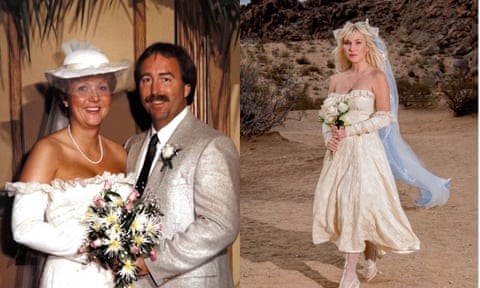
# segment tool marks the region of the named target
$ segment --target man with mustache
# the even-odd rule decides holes
[[[237,236],[239,228],[239,158],[237,150],[229,138],[196,119],[189,107],[193,100],[196,84],[196,69],[189,55],[181,47],[166,43],[154,43],[146,49],[136,62],[135,77],[136,87],[142,104],[152,120],[152,125],[150,129],[129,139],[125,145],[128,152],[127,172],[136,171],[138,176],[136,188],[144,198],[152,198],[157,201],[164,216],[162,216],[164,239],[155,249],[157,260],[139,258],[135,264],[140,268],[140,278],[137,283],[141,287],[201,287],[216,288],[233,287],[227,251],[227,247],[233,243]]]

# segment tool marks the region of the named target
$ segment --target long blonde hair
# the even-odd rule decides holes
[[[374,42],[375,38],[379,37],[378,34],[378,27],[371,27],[368,22],[368,20],[364,21],[360,21],[355,23],[347,22],[343,27],[334,31],[334,36],[336,40],[337,45],[333,52],[334,53],[336,70],[340,72],[346,71],[352,67],[352,63],[348,60],[344,52],[343,45],[344,47],[344,39],[352,35],[353,33],[358,32],[364,35],[368,49],[366,56],[366,62],[371,65],[379,69],[383,70],[384,66],[384,56],[379,51],[376,46]]]

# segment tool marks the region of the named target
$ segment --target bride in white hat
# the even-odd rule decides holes
[[[125,61],[113,63],[99,50],[85,43],[71,42],[62,46],[66,55],[63,66],[45,73],[50,85],[58,89],[62,96],[60,102],[67,110],[67,126],[39,140],[33,147],[22,171],[18,182],[6,184],[6,189],[15,195],[12,217],[12,230],[15,241],[48,255],[42,274],[40,284],[35,287],[114,287],[113,273],[88,260],[85,254],[80,255],[76,252],[84,243],[86,228],[84,220],[87,209],[106,182],[116,185],[112,189],[131,189],[134,179],[130,176],[125,176],[126,166],[126,153],[121,145],[103,136],[99,132],[103,120],[109,112],[113,92],[116,87],[119,75],[127,70],[129,64]]]

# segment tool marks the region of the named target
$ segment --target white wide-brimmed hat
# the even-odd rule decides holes
[[[63,66],[56,69],[50,70],[45,72],[45,76],[50,84],[56,87],[63,80],[96,75],[122,72],[128,69],[130,65],[129,61],[125,60],[111,63],[104,53],[95,47],[87,43],[74,40],[64,43],[62,46],[65,56]],[[120,75],[116,75],[117,79]]]

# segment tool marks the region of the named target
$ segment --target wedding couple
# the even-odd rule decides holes
[[[41,277],[39,287],[114,287],[115,275],[97,263],[89,261],[84,250],[86,230],[85,217],[87,210],[107,183],[111,183],[112,190],[137,189],[143,198],[156,200],[162,213],[163,237],[155,249],[157,259],[138,257],[135,263],[138,271],[137,287],[232,287],[233,283],[229,266],[227,248],[236,239],[239,228],[239,159],[237,150],[230,139],[196,119],[189,109],[195,95],[196,69],[191,58],[181,47],[166,43],[154,43],[146,49],[136,62],[134,76],[140,101],[152,120],[151,129],[131,137],[124,146],[102,136],[99,132],[103,119],[107,116],[119,75],[128,69],[128,63],[122,62],[112,63],[100,50],[88,45],[75,45],[71,44],[64,45],[65,57],[63,66],[45,73],[49,84],[60,91],[57,100],[67,110],[68,126],[44,137],[35,144],[24,166],[18,182],[6,184],[6,188],[15,195],[12,219],[12,228],[15,241],[48,255]],[[161,152],[165,146],[182,148],[176,153],[169,156],[167,167]]]

